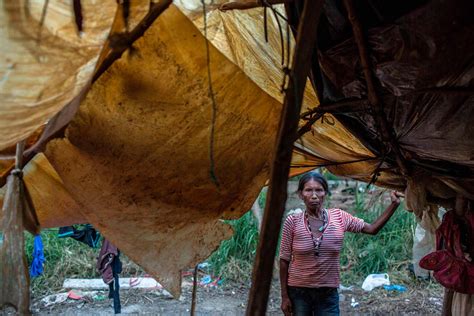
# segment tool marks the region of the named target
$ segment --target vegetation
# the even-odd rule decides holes
[[[250,210],[240,218],[236,220],[225,221],[232,226],[235,234],[228,240],[223,241],[217,251],[212,254],[208,260],[211,265],[213,273],[229,279],[247,281],[251,275],[253,260],[255,256],[258,240],[258,232],[257,221]]]
[[[341,265],[348,268],[341,273],[341,282],[344,284],[361,284],[364,279],[368,274],[375,273],[389,273],[393,281],[400,283],[406,282],[410,280],[407,271],[412,259],[413,233],[416,225],[414,215],[405,211],[401,205],[383,229],[375,236],[370,236],[363,234],[353,234],[349,233],[345,235],[344,245],[341,254]],[[354,215],[368,222],[374,221],[385,209],[387,205],[380,202],[380,198],[377,197],[378,202],[373,202],[366,197],[367,193],[355,189],[356,205]]]
[[[71,238],[57,238],[58,229],[48,229],[41,233],[46,261],[44,267],[44,273],[40,276],[32,279],[31,282],[32,295],[39,296],[49,294],[56,292],[62,288],[62,284],[65,278],[95,278],[100,277],[96,269],[96,265],[99,249],[93,249]],[[125,257],[121,258],[125,275],[132,275],[137,273],[140,268]],[[27,256],[28,263],[32,262],[33,245],[34,239],[31,234],[25,233],[25,245]]]

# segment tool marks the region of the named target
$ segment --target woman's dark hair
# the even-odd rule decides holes
[[[308,181],[313,180],[319,182],[322,186],[327,194],[329,194],[328,184],[326,179],[319,173],[313,171],[305,174],[300,178],[298,188],[298,192],[302,192],[304,188],[304,186]]]

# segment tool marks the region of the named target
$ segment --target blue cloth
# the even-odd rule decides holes
[[[316,288],[288,287],[288,293],[292,306],[292,315],[299,316],[316,316],[329,315],[336,316],[340,315],[339,306],[339,296],[337,288],[326,287]]]
[[[42,274],[43,272],[43,267],[45,260],[44,253],[44,249],[41,237],[40,235],[36,235],[34,239],[33,259],[30,268],[30,276],[32,277],[36,277]]]

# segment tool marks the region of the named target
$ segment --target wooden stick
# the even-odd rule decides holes
[[[253,271],[252,284],[246,314],[251,315],[265,315],[272,276],[274,260],[287,196],[287,182],[292,154],[293,144],[297,131],[300,111],[305,85],[311,66],[313,52],[316,46],[317,27],[322,7],[323,0],[306,0],[298,28],[297,37],[289,84],[285,97],[276,144],[276,151],[274,152],[270,183],[256,258]]]
[[[368,111],[368,99],[361,99],[359,100],[350,100],[332,103],[325,104],[321,104],[318,106],[302,113],[301,112],[300,119],[306,119],[310,116],[314,114],[321,113],[351,113],[364,111]]]
[[[313,124],[321,118],[324,114],[324,112],[319,112],[321,113],[318,113],[312,117],[306,122],[304,126],[301,127],[298,131],[294,141],[295,141],[301,137],[306,133],[310,131]]]
[[[158,3],[151,3],[149,12],[146,15],[135,28],[131,31],[127,37],[123,39],[123,45],[112,50],[102,63],[97,69],[93,77],[92,82],[95,82],[116,60],[120,58],[125,51],[137,40],[144,35],[145,32],[161,14],[163,12],[167,9],[172,2],[172,0],[163,0]]]
[[[372,110],[372,114],[377,124],[382,137],[382,140],[385,144],[385,146],[392,149],[395,155],[396,162],[399,167],[401,172],[404,176],[408,176],[408,168],[405,159],[402,154],[398,143],[393,134],[383,110],[381,102],[376,90],[375,81],[371,65],[369,61],[369,55],[361,24],[356,13],[352,0],[343,0],[348,13],[348,18],[352,26],[355,41],[359,51],[360,59],[367,85],[368,99]]]
[[[192,299],[190,315],[193,316],[195,315],[196,301],[197,286],[198,268],[199,265],[197,263],[196,265],[193,272],[193,284],[192,295]]]

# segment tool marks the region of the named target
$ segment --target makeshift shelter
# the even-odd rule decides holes
[[[473,4],[468,1],[412,1],[402,3],[372,1],[352,7],[351,1],[313,1],[313,13],[303,10],[304,1],[294,1],[284,7],[223,12],[217,10],[217,2],[203,11],[202,2],[189,0],[156,2],[136,1],[128,8],[111,0],[98,3],[83,1],[76,13],[63,1],[2,1],[0,34],[2,51],[0,66],[2,103],[0,109],[0,146],[5,157],[11,155],[9,147],[29,137],[32,144],[25,155],[30,160],[23,170],[25,183],[42,228],[88,222],[178,296],[180,289],[180,271],[206,258],[231,231],[220,219],[237,217],[246,212],[269,177],[272,161],[285,160],[274,147],[293,150],[290,174],[297,174],[324,165],[336,174],[407,191],[407,204],[430,229],[437,225],[434,215],[437,205],[447,205],[458,193],[474,200],[473,156],[474,130],[471,123],[473,112]],[[271,200],[266,212],[274,211],[275,230],[279,230],[281,210],[273,210]],[[300,124],[284,127],[295,110]],[[272,182],[278,169],[285,174],[278,180],[283,181],[289,173],[273,164]],[[3,179],[11,169],[12,162],[3,162]],[[271,254],[274,241],[269,241],[267,251]],[[264,228],[262,238],[271,233]]]

